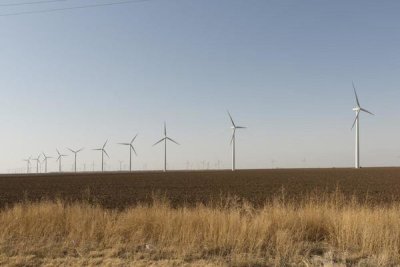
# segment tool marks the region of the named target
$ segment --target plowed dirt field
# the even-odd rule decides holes
[[[287,169],[224,171],[173,171],[165,173],[159,172],[142,172],[126,173],[122,172],[63,174],[0,175],[0,207],[27,200],[32,201],[59,198],[72,201],[88,200],[93,201],[107,208],[124,208],[139,202],[150,202],[154,193],[164,195],[171,200],[172,205],[178,206],[184,203],[189,204],[200,202],[206,203],[212,200],[217,200],[227,195],[236,196],[249,201],[257,205],[271,199],[275,196],[284,194],[287,199],[297,200],[311,192],[334,192],[338,187],[345,196],[354,196],[362,200],[366,198],[370,201],[376,203],[386,203],[400,200],[400,168],[366,168],[358,170],[350,169]]]

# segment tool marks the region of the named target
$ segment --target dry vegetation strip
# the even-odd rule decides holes
[[[385,266],[400,264],[400,204],[395,203],[383,206],[373,206],[355,201],[347,202],[340,193],[322,197],[308,197],[300,203],[287,202],[282,197],[265,204],[261,209],[244,202],[238,202],[234,199],[226,199],[203,206],[172,208],[166,199],[156,199],[150,204],[138,204],[122,211],[106,209],[85,203],[66,204],[60,201],[32,203],[21,203],[0,211],[0,265],[20,266],[55,265],[74,265],[147,266],[151,264],[158,266],[280,266],[288,265],[297,266],[318,266],[323,263],[330,263],[351,265],[358,264],[365,266]]]

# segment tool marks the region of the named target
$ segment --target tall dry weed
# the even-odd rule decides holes
[[[124,266],[130,264],[135,265],[157,263],[167,265],[193,265],[198,264],[224,266],[309,266],[333,263],[379,265],[383,266],[400,264],[400,205],[396,203],[384,206],[373,206],[364,201],[348,200],[338,192],[328,195],[309,195],[299,202],[290,201],[283,193],[273,201],[266,204],[261,208],[255,208],[243,199],[228,197],[208,205],[200,204],[196,206],[173,208],[165,196],[153,195],[154,201],[150,204],[139,204],[123,211],[108,210],[86,202],[67,204],[61,201],[45,201],[37,203],[22,203],[0,211],[0,265],[13,265],[61,264],[84,265],[107,264]]]

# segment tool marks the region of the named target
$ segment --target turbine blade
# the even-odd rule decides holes
[[[230,119],[233,126],[236,127],[235,123],[234,122],[230,113],[228,112],[230,111],[227,111]]]
[[[136,134],[134,138],[131,140],[130,144],[132,144],[135,140],[137,138],[138,134]]]
[[[72,153],[76,153],[77,152],[69,148],[66,149],[70,150]]]
[[[372,115],[376,115],[371,112],[363,108],[360,108],[360,110],[370,114]]]
[[[104,149],[107,144],[108,140],[107,139],[102,148]]]
[[[167,138],[163,138],[154,144],[152,145],[154,146],[160,143],[166,139]]]
[[[352,129],[353,129],[355,125],[357,120],[358,120],[359,117],[359,113],[357,113],[356,117],[351,128]]]
[[[164,136],[167,136],[166,123],[165,121],[164,124]]]
[[[166,137],[167,139],[173,142],[178,145],[181,145],[179,143],[172,139],[168,137]]]
[[[236,126],[236,129],[246,129],[248,127],[242,126]]]
[[[232,137],[230,143],[231,146],[235,137],[235,135],[236,127],[233,132]]]
[[[129,143],[117,143],[120,145],[132,145]]]
[[[103,151],[106,155],[109,159],[110,158],[107,152],[105,151],[107,150],[103,150]]]
[[[99,149],[91,149],[95,151],[100,151],[104,149],[100,148],[97,148]]]
[[[56,149],[57,152],[60,156],[60,153],[58,149]]]
[[[131,145],[131,147],[137,157],[137,153],[134,147]]]
[[[357,106],[360,107],[360,105],[356,90],[354,83],[353,81],[352,84],[353,87],[356,100]]]
[[[77,153],[78,153],[84,150],[84,148],[82,148],[78,150]]]

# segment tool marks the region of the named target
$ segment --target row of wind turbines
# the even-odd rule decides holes
[[[167,129],[165,121],[164,126],[163,137],[152,146],[155,146],[161,143],[164,143],[164,172],[168,171],[167,170],[167,142],[169,141],[179,146],[179,143],[174,140],[167,135]],[[30,157],[22,161],[27,162],[27,173],[31,172],[30,171],[31,161],[36,162],[36,173],[39,173],[39,165],[42,155],[45,166],[45,174],[47,171],[48,159],[52,159],[54,157],[49,156],[43,152],[44,153],[39,154],[37,158]],[[242,126],[236,126],[228,110],[229,117],[232,124],[231,128],[233,132],[231,140],[232,150],[232,170],[235,171],[235,153],[236,131],[238,129],[242,129],[247,128]],[[136,134],[130,142],[122,143],[118,143],[119,145],[128,146],[129,148],[129,171],[132,172],[132,151],[137,157],[137,153],[133,144],[136,139],[138,135]],[[104,172],[104,157],[106,156],[110,158],[106,150],[106,146],[109,140],[106,140],[102,147],[93,149],[92,150],[101,152],[101,171]],[[74,172],[77,172],[77,155],[85,149],[83,148],[76,150],[70,148],[66,148],[74,154]],[[58,156],[56,159],[59,165],[59,172],[62,172],[62,158],[69,156],[61,153],[57,148],[56,150]]]
[[[26,162],[27,162],[27,173],[31,172],[30,171],[31,161],[36,161],[36,173],[39,173],[39,165],[42,155],[43,157],[43,161],[45,165],[45,173],[47,173],[47,171],[48,159],[52,159],[54,157],[49,156],[44,153],[40,153],[37,158],[34,158],[30,157],[26,159],[22,160]],[[101,148],[92,149],[96,151],[101,151],[102,158],[101,159],[101,170],[104,171],[104,155],[106,155],[109,159],[109,156],[105,148],[108,142],[108,139]],[[134,151],[137,156],[134,146],[133,148],[133,143],[137,136],[137,134],[132,140],[130,143],[118,143],[121,145],[129,145],[130,147],[130,162],[129,171],[132,171],[132,150]],[[76,150],[74,150],[70,148],[66,148],[73,153],[74,157],[74,172],[77,172],[77,155],[85,149],[83,148]],[[60,152],[57,148],[56,151],[58,155],[56,159],[59,165],[58,170],[59,168],[59,172],[62,172],[62,158],[67,157],[68,155],[60,153]]]
[[[356,106],[353,110],[356,114],[353,124],[351,129],[356,128],[355,131],[356,138],[355,143],[355,168],[360,168],[360,126],[360,113],[363,112],[373,115],[373,113],[363,108],[360,103],[354,82],[352,84],[355,96]],[[231,115],[228,110],[228,114],[231,124],[232,134],[230,144],[232,148],[232,171],[235,171],[236,167],[236,134],[238,130],[248,128],[246,127],[236,125]],[[167,129],[165,121],[164,124],[163,137],[152,146],[155,146],[164,142],[164,172],[167,172],[167,142],[169,141],[177,145],[180,144],[167,135]],[[48,159],[54,158],[44,153],[40,153],[37,158],[30,157],[24,160],[27,164],[27,173],[30,172],[31,161],[36,161],[36,172],[39,173],[39,164],[42,155],[45,166],[45,171],[47,174],[47,169]],[[118,143],[119,145],[128,146],[129,148],[129,171],[132,172],[132,151],[137,157],[137,153],[133,144],[138,135],[135,135],[130,142],[122,143]],[[104,172],[104,156],[110,158],[106,150],[107,140],[102,147],[93,149],[91,150],[100,151],[101,153],[101,171]],[[74,171],[77,172],[77,155],[85,149],[83,148],[76,150],[70,148],[66,148],[74,154]],[[62,158],[68,156],[68,155],[60,153],[59,149],[56,149],[58,156],[56,159],[59,165],[59,172],[62,172]]]

